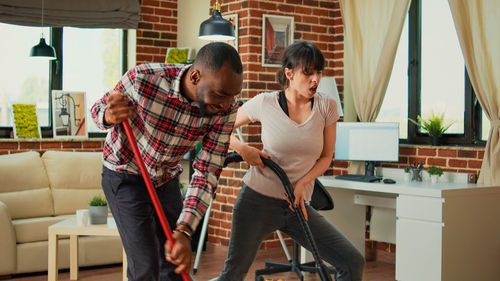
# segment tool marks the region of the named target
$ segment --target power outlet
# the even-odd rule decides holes
[[[477,174],[468,174],[468,183],[472,183],[473,184],[477,183]]]

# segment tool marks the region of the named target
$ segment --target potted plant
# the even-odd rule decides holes
[[[404,168],[405,176],[405,180],[406,182],[410,182],[411,180],[411,169],[409,167],[405,167],[407,168]]]
[[[107,202],[105,198],[99,194],[97,194],[90,199],[88,209],[89,223],[92,224],[106,224],[107,222],[108,210]]]
[[[441,136],[444,132],[448,130],[452,123],[445,125],[444,122],[444,113],[440,115],[435,115],[433,112],[428,119],[424,119],[420,116],[417,116],[417,121],[410,118],[407,119],[411,122],[425,131],[432,139],[432,145],[438,146],[440,143],[439,141]]]
[[[432,183],[437,183],[438,179],[442,174],[443,176],[443,172],[441,168],[434,166],[430,166],[427,171],[430,176],[431,182]]]

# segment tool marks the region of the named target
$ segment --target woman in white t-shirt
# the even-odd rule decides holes
[[[233,135],[231,139],[230,148],[238,152],[251,167],[243,178],[244,185],[234,206],[229,250],[224,269],[216,280],[221,281],[243,281],[254,259],[261,243],[269,234],[278,229],[287,234],[304,247],[309,248],[305,235],[285,193],[283,185],[277,176],[261,162],[260,156],[272,159],[285,171],[294,188],[295,206],[300,206],[308,222],[322,258],[337,269],[336,281],[362,280],[364,258],[348,239],[321,215],[306,203],[311,197],[315,178],[323,174],[329,166],[333,157],[338,115],[336,101],[326,93],[316,92],[324,66],[324,58],[320,50],[312,43],[305,41],[300,41],[291,45],[285,50],[282,60],[282,67],[277,74],[277,80],[283,87],[284,91],[262,93],[247,101],[238,111],[234,128],[254,122],[260,122],[262,127],[261,136],[263,147],[262,151],[241,142]]]

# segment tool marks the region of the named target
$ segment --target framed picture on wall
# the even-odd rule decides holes
[[[238,47],[238,26],[239,28],[238,21],[238,14],[232,14],[230,15],[224,15],[223,18],[227,20],[233,24],[234,28],[235,39],[234,40],[224,41],[227,43],[231,45],[239,52]]]
[[[14,138],[41,138],[41,132],[40,127],[38,121],[37,113],[36,104],[16,103],[12,103],[12,115],[13,125]]]
[[[53,134],[54,138],[87,138],[88,134],[86,118],[86,105],[85,92],[81,91],[70,91],[52,90],[52,120]]]
[[[167,63],[182,64],[190,63],[192,59],[191,57],[192,55],[192,48],[190,47],[175,47],[171,48],[168,48],[167,51],[165,59],[166,64]]]
[[[285,48],[292,44],[294,31],[294,18],[287,16],[281,16],[264,14],[262,17],[263,22],[262,35],[262,66],[279,67],[281,62],[281,57]]]

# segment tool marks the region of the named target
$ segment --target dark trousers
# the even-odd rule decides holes
[[[284,200],[268,197],[253,190],[244,184],[233,207],[232,227],[228,253],[224,268],[219,277],[209,281],[243,281],[255,258],[262,242],[269,234],[278,229],[292,238],[307,249],[311,250],[305,234],[294,212],[289,209],[288,203]],[[319,256],[335,267],[337,272],[336,281],[361,281],[365,262],[363,256],[355,247],[337,228],[311,207],[307,203],[306,208],[308,216],[308,224],[319,250]]]
[[[166,261],[164,251],[165,236],[144,182],[141,176],[119,173],[103,167],[102,180],[102,185],[107,201],[117,225],[127,257],[128,267],[127,271],[128,281],[155,281],[159,280],[182,281],[182,277],[173,272],[176,266]],[[177,220],[182,210],[182,197],[177,178],[155,189],[171,228],[175,228]]]

